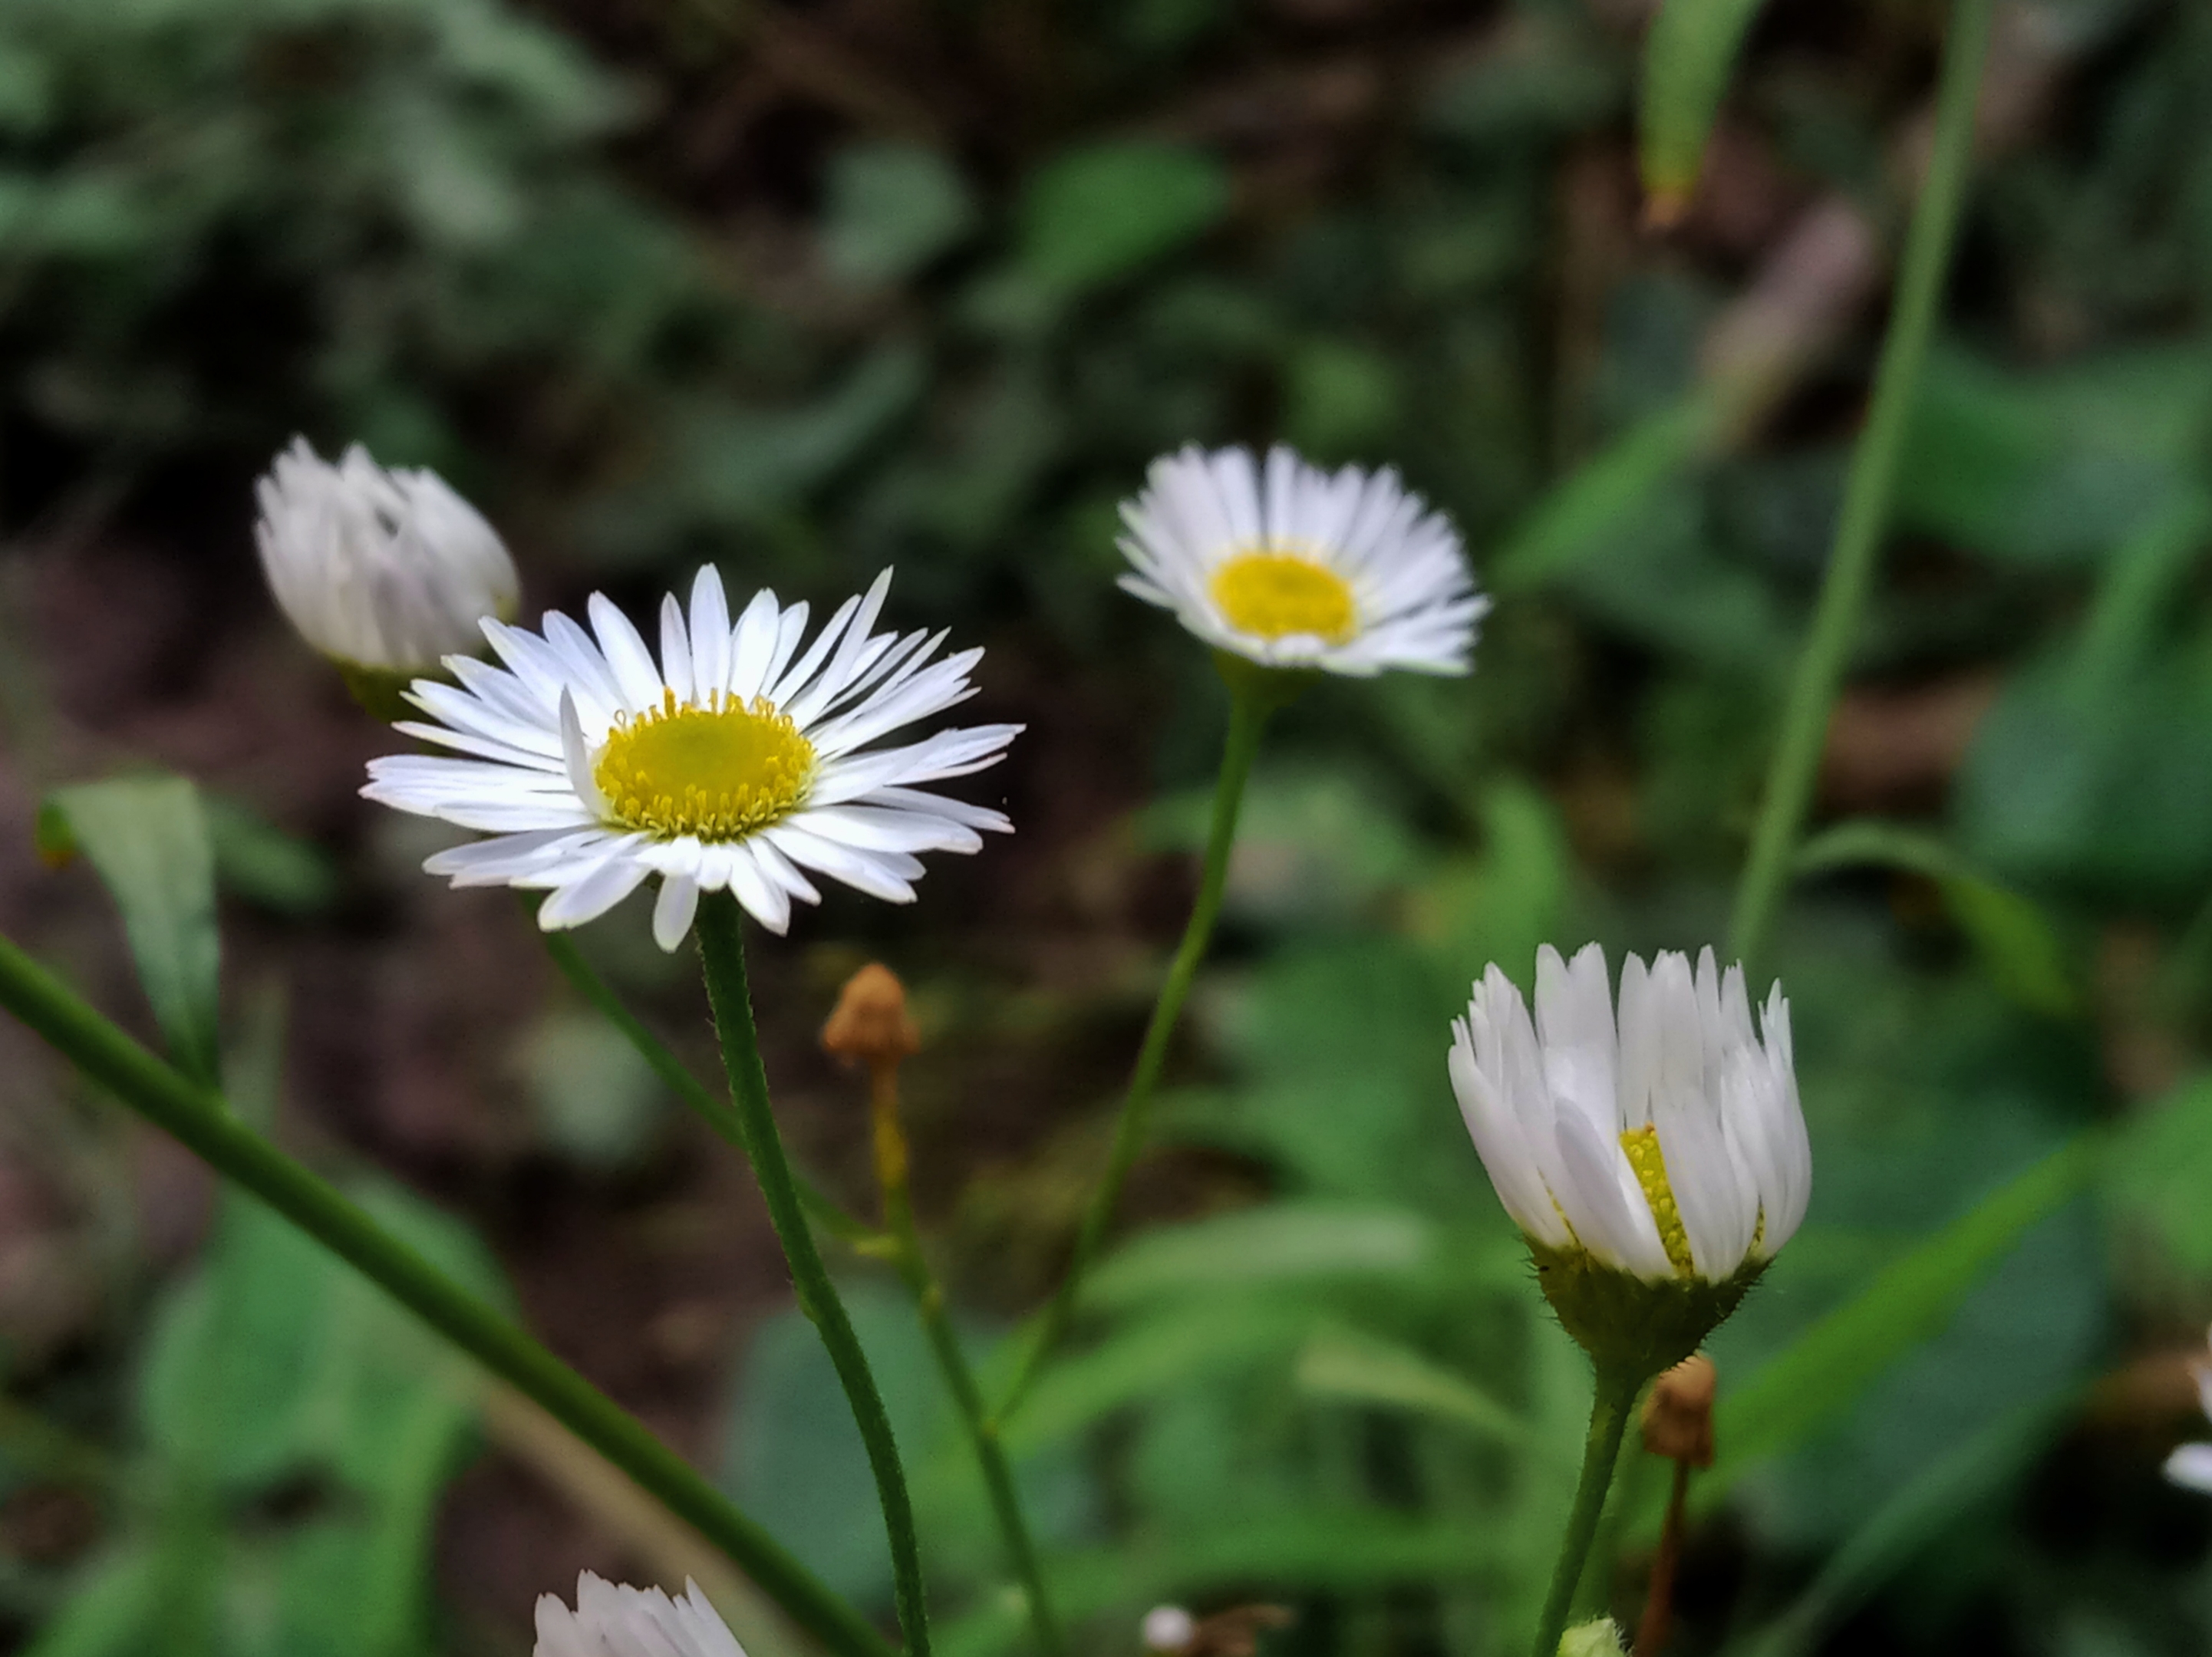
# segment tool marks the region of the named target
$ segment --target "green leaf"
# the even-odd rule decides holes
[[[2116,1141],[2106,1164],[2106,1191],[2111,1202],[2124,1216],[2148,1228],[2178,1265],[2194,1276],[2212,1277],[2212,1205],[2205,1198],[2212,1187],[2212,1077],[2199,1077],[2161,1101],[2139,1107]]]
[[[2031,1228],[2073,1199],[2091,1176],[2100,1146],[2084,1135],[2046,1156],[1876,1274],[1857,1295],[1820,1320],[1739,1390],[1723,1394],[1715,1415],[1720,1462],[1699,1486],[1701,1500],[1712,1500],[1744,1469],[1796,1443],[1840,1413],[1889,1365],[1944,1325],[1982,1274]]]
[[[1660,210],[1685,203],[1696,187],[1710,134],[1746,34],[1759,9],[1759,0],[1667,0],[1650,27],[1646,44],[1641,110],[1640,162],[1644,187]]]
[[[1024,271],[1039,288],[1071,295],[1109,282],[1189,242],[1214,224],[1228,208],[1229,180],[1221,163],[1201,150],[1146,140],[1098,144],[1065,155],[1039,170],[1028,185],[1019,211],[1019,258]]]
[[[1603,554],[1617,539],[1637,533],[1653,496],[1681,477],[1710,446],[1716,406],[1701,395],[1648,416],[1584,463],[1547,494],[1515,528],[1491,563],[1493,582],[1500,592],[1527,589],[1553,580]]]
[[[80,1574],[70,1595],[24,1650],[25,1657],[138,1657],[152,1650],[167,1651],[175,1633],[173,1608],[162,1605],[161,1562],[152,1548],[135,1540],[100,1559]]]
[[[1796,853],[1796,870],[1801,876],[1852,866],[1877,866],[1920,875],[1936,883],[1954,920],[1971,941],[1993,985],[2020,1005],[2052,1017],[2069,1017],[2079,1010],[2079,998],[2068,971],[2063,944],[2042,909],[2024,896],[1980,875],[1957,850],[1924,830],[1863,818],[1837,825],[1809,839]]]
[[[936,151],[912,144],[868,143],[840,150],[830,164],[827,220],[823,230],[824,258],[830,270],[842,280],[861,286],[890,285],[915,274],[962,239],[975,224],[975,207],[958,172]]]
[[[1237,1294],[1280,1284],[1373,1278],[1401,1278],[1424,1269],[1436,1255],[1436,1229],[1419,1215],[1404,1210],[1322,1203],[1282,1202],[1147,1233],[1112,1256],[1094,1272],[1086,1286],[1086,1301],[1102,1311],[1192,1294]]]
[[[1790,1657],[1818,1646],[1821,1637],[1888,1581],[1935,1546],[1964,1511],[1988,1500],[2021,1475],[2031,1458],[2049,1442],[2079,1403],[2078,1390],[2070,1387],[2003,1413],[1899,1489],[1830,1555],[1813,1580],[1784,1614],[1749,1646],[1743,1657]]]
[[[182,778],[121,779],[61,788],[48,797],[41,809],[37,835],[42,853],[55,860],[79,852],[90,862],[117,901],[143,985],[177,1068],[197,1080],[214,1086],[219,1077],[219,940],[215,912],[215,866],[208,826],[197,787]]]
[[[216,874],[221,885],[248,901],[283,914],[306,916],[320,913],[333,902],[338,889],[337,875],[322,850],[272,826],[240,803],[218,793],[204,796],[203,803]]]
[[[1489,1442],[1518,1448],[1528,1441],[1528,1423],[1480,1388],[1413,1350],[1339,1326],[1316,1331],[1299,1356],[1296,1375],[1297,1384],[1310,1397],[1389,1406],[1428,1416]]]

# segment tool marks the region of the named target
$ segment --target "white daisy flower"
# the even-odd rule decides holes
[[[1153,462],[1144,493],[1121,507],[1128,534],[1119,544],[1134,568],[1119,584],[1142,599],[1174,611],[1187,628],[1211,646],[1274,669],[1312,670],[1364,677],[1393,668],[1443,675],[1467,673],[1478,623],[1491,605],[1474,588],[1456,531],[1387,469],[1371,475],[1352,466],[1328,475],[1280,446],[1269,452],[1263,468],[1242,447],[1205,452],[1194,446]]]
[[[1622,964],[1617,1029],[1603,950],[1591,944],[1566,964],[1549,945],[1539,951],[1534,1024],[1518,989],[1493,963],[1474,989],[1467,1016],[1455,1022],[1449,1071],[1467,1125],[1503,1205],[1533,1243],[1554,1253],[1579,1253],[1646,1282],[1724,1282],[1777,1253],[1801,1224],[1810,1191],[1810,1153],[1795,1080],[1787,1001],[1775,985],[1755,1035],[1740,966],[1719,974],[1711,949],[1701,953],[1694,976],[1684,954],[1660,953],[1648,970],[1634,954]]]
[[[2166,1477],[2176,1484],[2212,1496],[2212,1443],[2193,1442],[2182,1445],[2172,1452],[2165,1464]],[[2212,1418],[2212,1364],[2200,1364],[2195,1370],[2200,1394],[2200,1404],[2208,1418]]]
[[[502,884],[550,890],[538,917],[547,930],[574,926],[603,914],[653,874],[661,880],[653,926],[661,948],[674,950],[689,932],[701,892],[726,889],[764,926],[783,932],[793,898],[818,902],[811,870],[894,903],[912,901],[922,851],[978,851],[981,830],[1011,831],[1006,816],[918,787],[994,765],[1021,726],[1008,724],[939,731],[903,746],[870,746],[892,732],[968,699],[980,648],[933,660],[946,634],[872,633],[890,582],[886,570],[863,598],[848,600],[802,652],[809,608],[762,591],[732,624],[719,575],[709,566],[695,580],[689,613],[672,594],[663,600],[658,663],[633,625],[601,594],[588,602],[594,635],[559,611],[546,615],[541,634],[487,619],[482,628],[504,667],[456,655],[446,662],[458,685],[418,679],[408,699],[440,723],[404,722],[397,729],[470,757],[408,755],[373,760],[366,798],[490,834],[493,838],[436,853],[424,866],[459,886]]]
[[[537,1602],[535,1657],[745,1657],[742,1648],[694,1582],[687,1581],[685,1595],[673,1599],[658,1587],[648,1591],[609,1582],[587,1571],[579,1576],[576,1609],[572,1612],[556,1594],[545,1594]]]
[[[520,594],[516,568],[489,522],[428,470],[383,470],[357,444],[348,448],[336,467],[323,461],[303,439],[295,439],[258,484],[257,543],[270,587],[292,624],[318,652],[343,664],[377,672],[432,672],[447,654],[479,648],[478,619],[512,616]]]

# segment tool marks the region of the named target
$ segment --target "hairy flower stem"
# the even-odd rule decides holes
[[[1004,1422],[1024,1398],[1045,1359],[1063,1336],[1075,1308],[1084,1277],[1096,1255],[1148,1132],[1152,1097],[1175,1027],[1209,942],[1219,912],[1243,800],[1267,718],[1286,693],[1272,681],[1284,678],[1238,663],[1235,671],[1224,660],[1231,694],[1231,714],[1198,893],[1182,937],[1153,1008],[1117,1122],[1108,1167],[1083,1217],[1062,1283],[1048,1305],[995,1420]]]
[[[896,1247],[896,1269],[916,1300],[918,1313],[933,1351],[968,1430],[1012,1568],[1023,1588],[1036,1641],[1044,1657],[1063,1657],[1066,1640],[1047,1597],[1042,1571],[1003,1443],[947,1313],[945,1298],[923,1252],[912,1211],[905,1144],[897,1113],[896,1062],[879,1061],[870,1065],[875,1157],[887,1232]]]
[[[635,1016],[586,959],[572,938],[563,931],[540,932],[551,959],[574,988],[623,1035],[657,1076],[723,1139],[743,1152],[746,1147],[738,1116],[729,1102],[699,1081],[680,1059]],[[794,1181],[801,1200],[817,1223],[843,1241],[855,1243],[874,1235],[872,1229],[843,1209],[803,1174],[794,1172]]]
[[[1831,557],[1808,636],[1798,658],[1731,922],[1729,946],[1734,957],[1749,965],[1763,948],[1784,888],[1814,789],[1833,706],[1869,590],[1917,388],[1948,273],[1972,146],[1977,100],[1989,41],[1993,0],[1956,0],[1951,14],[1929,168],[1911,219],[1889,326],[1877,368],[1868,421],[1854,450]]]
[[[526,1394],[728,1557],[797,1623],[842,1657],[892,1657],[891,1649],[876,1630],[645,1428],[519,1327],[454,1282],[324,1180],[284,1154],[245,1123],[221,1095],[183,1077],[99,1014],[13,944],[0,938],[0,1005],[119,1100],[356,1270],[488,1370]]]
[[[821,1337],[848,1401],[868,1456],[890,1542],[897,1614],[909,1657],[928,1657],[929,1642],[925,1592],[910,1498],[890,1423],[867,1360],[817,1250],[773,1114],[750,999],[738,904],[728,894],[711,894],[701,902],[696,924],[704,974],[740,1133],[793,1278],[799,1305]]]
[[[1645,1377],[1632,1370],[1601,1368],[1597,1372],[1583,1462],[1558,1561],[1540,1618],[1533,1652],[1535,1657],[1555,1657],[1603,1510],[1626,1425]]]

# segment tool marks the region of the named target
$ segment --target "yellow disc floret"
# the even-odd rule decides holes
[[[763,697],[746,703],[716,697],[705,705],[680,705],[671,689],[661,706],[636,715],[619,714],[593,768],[593,778],[613,816],[625,826],[667,839],[690,835],[708,842],[736,841],[786,816],[805,801],[816,767],[813,747],[791,719]]]
[[[1249,551],[1231,557],[1212,574],[1211,594],[1227,622],[1240,630],[1270,640],[1295,635],[1314,635],[1334,645],[1347,641],[1358,629],[1357,609],[1350,585],[1332,569],[1307,558],[1274,551]]]
[[[1686,1229],[1668,1181],[1664,1159],[1656,1127],[1648,1125],[1621,1132],[1620,1141],[1647,1199],[1666,1254],[1680,1275],[1694,1275],[1693,1259]]]

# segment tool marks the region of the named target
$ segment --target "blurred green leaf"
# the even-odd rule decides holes
[[[1428,1359],[1417,1350],[1340,1326],[1318,1330],[1300,1352],[1296,1375],[1298,1386],[1312,1397],[1388,1406],[1426,1415],[1484,1440],[1516,1448],[1528,1442],[1528,1427],[1518,1417],[1473,1383]]]
[[[1652,498],[1693,464],[1711,440],[1715,407],[1699,395],[1642,420],[1551,489],[1520,520],[1491,561],[1492,577],[1499,591],[1523,590],[1558,578],[1643,528],[1642,517]]]
[[[1438,1245],[1431,1223],[1412,1211],[1334,1203],[1279,1202],[1184,1225],[1149,1231],[1122,1247],[1101,1265],[1087,1281],[1086,1302],[1101,1309],[1126,1308],[1176,1296],[1246,1292],[1282,1284],[1407,1276],[1427,1266]]]
[[[2077,1389],[2069,1387],[2051,1397],[2015,1407],[1994,1419],[1906,1483],[1830,1554],[1814,1579],[1765,1631],[1739,1647],[1742,1657],[1787,1657],[1815,1648],[1824,1636],[1890,1578],[1939,1547],[1945,1532],[1966,1509],[1988,1501],[2024,1473],[2031,1459],[2047,1446],[2080,1402]]]
[[[2194,1275],[2212,1277],[2212,1205],[2205,1197],[2212,1188],[2212,1078],[2199,1077],[2163,1099],[2139,1106],[2117,1136],[2106,1168],[2107,1198],[2124,1217],[2148,1226],[2177,1264]]]
[[[2069,1143],[2002,1185],[1936,1234],[1888,1264],[1845,1303],[1823,1318],[1740,1388],[1723,1392],[1714,1423],[1721,1456],[1713,1473],[1699,1485],[1701,1500],[1714,1500],[1742,1470],[1802,1441],[1849,1405],[1875,1377],[1948,1320],[1981,1274],[2032,1227],[2070,1201],[2092,1175],[2100,1146],[2086,1136]]]
[[[1759,10],[1759,0],[1665,0],[1646,35],[1640,113],[1640,167],[1644,187],[1656,206],[1663,209],[1684,202],[1696,189],[1708,140],[1744,38]]]
[[[210,1086],[219,1078],[220,950],[215,909],[215,862],[199,792],[189,780],[148,777],[74,786],[54,791],[41,807],[38,832],[41,852],[53,860],[80,852],[98,872],[120,909],[140,978],[178,1069]]]
[[[1067,153],[1043,167],[1029,181],[1019,208],[1019,258],[1026,276],[1048,292],[1073,294],[1110,282],[1189,242],[1217,222],[1229,206],[1229,181],[1221,163],[1201,150],[1160,142],[1126,141],[1096,145]]]
[[[328,908],[337,895],[338,876],[320,848],[276,828],[240,803],[221,794],[204,795],[203,802],[217,878],[222,886],[248,901],[281,913],[300,916],[316,914]]]
[[[891,1582],[890,1557],[873,1480],[846,1397],[815,1329],[795,1308],[765,1320],[752,1335],[736,1381],[727,1434],[724,1484],[734,1498],[836,1590],[871,1608],[888,1605]],[[941,1426],[945,1416],[925,1336],[902,1294],[873,1282],[841,1284],[848,1311],[870,1363],[902,1453],[911,1460]]]
[[[1903,450],[1895,509],[1901,525],[1936,535],[1986,555],[2047,566],[2079,565],[2104,555],[2168,508],[2178,492],[2196,486],[2212,415],[2212,377],[2205,374],[2201,348],[2110,354],[2032,373],[2007,371],[1955,347],[1932,353],[1915,407],[1911,438]]]
[[[2052,1017],[2069,1017],[2079,1009],[2079,998],[2069,974],[2063,946],[2044,912],[2028,899],[1978,874],[1957,851],[1933,835],[1899,824],[1863,819],[1835,825],[1811,837],[1801,847],[1795,863],[1800,876],[1851,866],[1877,866],[1917,874],[1936,883],[1953,918],[1970,939],[1995,986],[2021,1005]]]
[[[822,230],[825,261],[838,277],[860,286],[891,285],[915,274],[965,236],[976,222],[976,209],[958,172],[938,152],[911,144],[869,143],[841,149],[830,163],[827,219]]]

